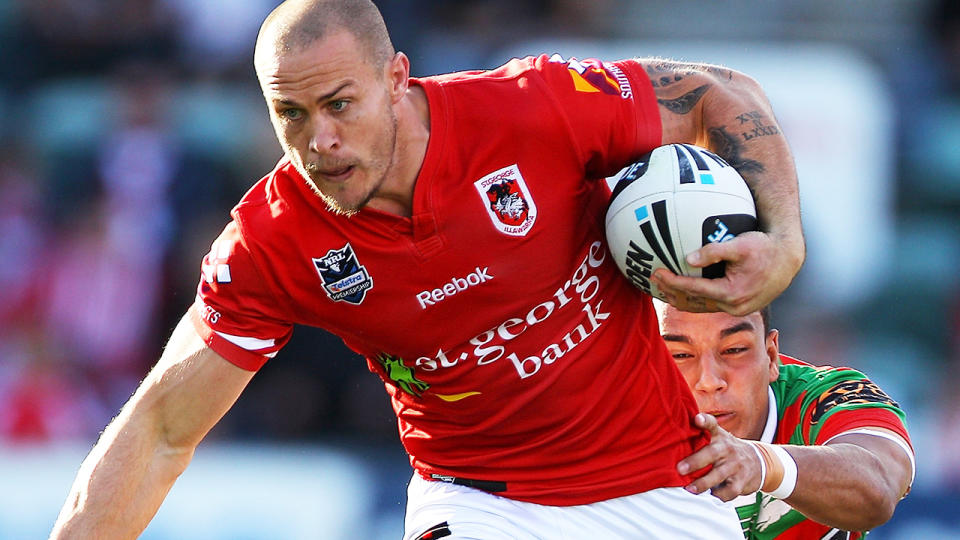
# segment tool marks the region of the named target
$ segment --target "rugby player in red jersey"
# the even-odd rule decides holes
[[[734,500],[747,539],[811,539],[852,540],[889,520],[898,502],[907,494],[915,472],[915,460],[901,408],[875,384],[858,371],[849,368],[811,365],[779,353],[779,331],[769,328],[767,308],[740,318],[724,313],[688,313],[656,301],[661,323],[661,332],[674,359],[688,383],[703,413],[696,422],[711,434],[711,443],[680,463],[680,471],[684,473],[713,464],[711,471],[689,485],[691,492],[709,491],[725,500]]]
[[[711,281],[659,273],[654,279],[682,308],[746,313],[764,305],[786,288],[804,259],[795,168],[788,147],[759,85],[743,74],[716,66],[645,60],[604,61],[541,56],[514,60],[495,70],[411,79],[406,55],[394,51],[379,13],[369,0],[302,0],[282,3],[264,22],[256,44],[255,67],[285,157],[234,207],[231,220],[204,259],[196,301],[174,332],[160,360],[85,460],[54,529],[54,538],[128,538],[143,531],[205,434],[227,411],[253,375],[288,342],[294,323],[322,327],[341,337],[383,380],[398,419],[400,436],[415,472],[408,491],[406,537],[514,538],[603,534],[612,537],[739,537],[735,513],[713,497],[693,495],[683,489],[695,477],[677,472],[676,462],[707,443],[707,436],[691,422],[697,406],[661,340],[651,300],[622,277],[604,245],[603,217],[610,193],[603,179],[662,143],[687,142],[709,147],[740,169],[756,195],[762,230],[696,252],[696,266],[727,260],[727,278]],[[748,115],[774,126],[761,137],[743,137],[739,117]]]

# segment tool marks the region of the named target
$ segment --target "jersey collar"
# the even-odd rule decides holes
[[[768,385],[768,415],[766,425],[760,438],[760,442],[768,443],[772,443],[776,432],[777,424],[777,407],[776,398],[772,389]]]

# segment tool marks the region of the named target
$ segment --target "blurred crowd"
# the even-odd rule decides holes
[[[166,337],[194,298],[201,259],[227,220],[230,207],[280,157],[252,69],[252,50],[259,22],[278,2],[263,0],[0,0],[0,441],[93,440],[157,358]],[[897,200],[891,218],[897,221],[896,275],[876,295],[843,311],[810,316],[800,293],[792,292],[775,311],[775,323],[799,343],[813,344],[804,358],[812,363],[833,362],[912,379],[901,388],[922,388],[907,396],[909,420],[933,433],[945,482],[960,490],[960,400],[952,386],[960,374],[960,151],[960,8],[954,1],[908,3],[923,11],[918,29],[902,45],[873,55],[887,75],[897,106]],[[287,348],[261,372],[212,436],[224,438],[308,439],[330,436],[395,442],[396,429],[385,392],[360,359],[323,331],[299,328]],[[504,45],[541,36],[642,38],[644,24],[626,29],[618,14],[638,11],[632,0],[467,0],[461,1],[391,0],[379,2],[397,47],[411,55],[415,75],[493,66],[506,58],[492,58]],[[844,357],[850,350],[882,350],[889,361]],[[871,342],[875,347],[849,347],[850,342]],[[783,10],[798,3],[782,0]]]

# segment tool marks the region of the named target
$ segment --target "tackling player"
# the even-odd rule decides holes
[[[408,57],[394,51],[379,13],[369,0],[302,0],[282,3],[263,23],[254,55],[256,71],[285,157],[234,207],[232,219],[205,258],[196,301],[175,331],[162,357],[85,460],[54,529],[54,538],[126,538],[142,532],[207,431],[226,413],[255,372],[283,347],[297,323],[322,327],[340,336],[385,383],[414,472],[408,491],[406,537],[531,538],[564,532],[570,537],[739,537],[735,513],[711,496],[695,496],[682,489],[695,477],[677,472],[675,463],[706,443],[706,435],[690,423],[697,406],[658,335],[652,302],[621,276],[603,244],[603,217],[610,193],[603,179],[663,142],[688,142],[710,147],[740,169],[756,194],[762,230],[699,251],[696,266],[727,260],[727,278],[715,281],[664,275],[655,278],[686,308],[747,312],[767,303],[789,284],[804,259],[795,171],[785,138],[774,128],[762,137],[742,137],[739,117],[761,118],[775,126],[769,104],[754,80],[722,67],[651,60],[603,61],[542,56],[514,60],[495,70],[410,79]]]
[[[767,309],[740,318],[723,313],[685,313],[657,300],[662,335],[674,359],[686,379],[703,413],[696,422],[712,435],[710,444],[678,464],[682,474],[713,464],[710,472],[687,486],[693,492],[711,491],[718,497],[736,504],[745,536],[751,539],[855,539],[890,519],[898,502],[909,490],[916,469],[902,409],[860,372],[848,368],[816,367],[779,353],[778,330],[768,328]]]

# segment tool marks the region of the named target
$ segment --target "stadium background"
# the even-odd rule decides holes
[[[0,539],[45,537],[85,452],[155,359],[174,322],[193,299],[201,258],[226,221],[229,208],[280,156],[252,70],[251,53],[258,25],[275,0],[0,0]],[[498,65],[513,55],[559,52],[579,56],[656,55],[724,63],[754,75],[767,88],[785,132],[796,149],[810,255],[793,288],[774,304],[774,324],[781,329],[783,350],[813,363],[857,366],[867,372],[906,409],[918,457],[918,479],[891,522],[870,536],[877,539],[957,536],[960,528],[960,396],[955,389],[960,363],[960,7],[949,0],[804,0],[699,2],[692,0],[472,0],[468,1],[388,0],[380,3],[398,48],[410,54],[415,75]],[[300,327],[288,347],[262,371],[201,448],[143,538],[397,538],[409,470],[383,388],[358,359],[325,333]]]

